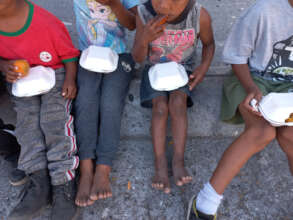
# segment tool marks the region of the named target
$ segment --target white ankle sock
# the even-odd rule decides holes
[[[223,199],[223,195],[219,195],[212,186],[209,182],[205,184],[204,187],[199,193],[196,200],[196,208],[201,212],[208,215],[215,215],[220,204],[222,199]]]

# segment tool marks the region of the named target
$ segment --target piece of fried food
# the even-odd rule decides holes
[[[288,118],[284,121],[287,123],[293,122],[293,118],[289,117],[291,118]]]
[[[293,118],[293,113],[291,113],[289,117],[289,118]]]
[[[164,16],[159,23],[159,26],[165,24],[167,21],[168,17],[166,16]]]

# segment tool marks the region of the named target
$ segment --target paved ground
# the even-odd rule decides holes
[[[175,186],[172,179],[172,192],[169,196],[152,190],[150,186],[150,179],[153,174],[152,151],[151,142],[148,140],[123,140],[114,166],[114,170],[112,174],[113,191],[114,197],[108,200],[98,202],[93,206],[84,210],[84,219],[91,220],[183,220],[186,212],[188,200],[193,194],[198,192],[203,183],[205,183],[215,167],[220,156],[226,147],[233,140],[230,138],[198,138],[189,140],[187,145],[186,162],[189,169],[194,177],[194,181],[188,186],[181,189]],[[279,149],[276,144],[272,144],[263,152],[252,158],[247,165],[234,180],[228,189],[225,193],[225,200],[219,212],[219,220],[293,220],[293,205],[292,201],[293,193],[293,181],[288,169],[285,156]],[[14,204],[20,190],[9,186],[7,176],[11,166],[0,158],[0,173],[1,177],[0,182],[0,216],[6,216],[9,212]],[[50,213],[49,206],[44,215],[34,220],[47,220]],[[127,188],[130,182],[131,188]],[[170,143],[168,147],[173,147]]]
[[[149,135],[149,129],[150,111],[143,109],[139,106],[139,76],[132,83],[123,118],[122,129],[122,141],[112,175],[113,192],[114,198],[98,202],[93,206],[84,210],[83,218],[87,220],[175,220],[184,220],[189,198],[201,188],[211,175],[222,153],[237,134],[242,130],[242,126],[230,126],[219,121],[219,108],[221,96],[221,85],[229,71],[229,67],[221,62],[221,50],[228,32],[235,20],[248,5],[252,4],[255,0],[199,0],[210,12],[214,21],[214,27],[217,49],[215,58],[212,67],[204,81],[194,92],[193,96],[195,104],[193,108],[189,110],[189,136],[186,154],[186,163],[194,178],[193,183],[181,189],[172,184],[172,193],[168,196],[150,189],[150,179],[153,174],[153,163],[152,148]],[[293,220],[293,179],[289,172],[285,156],[280,150],[277,143],[272,143],[265,151],[254,156],[233,181],[225,193],[225,199],[219,211],[219,220]],[[0,219],[4,220],[15,204],[21,189],[12,187],[8,184],[8,174],[12,166],[0,157]],[[76,43],[76,36],[72,8],[72,0],[34,0],[39,4],[51,11],[64,21]],[[11,123],[15,123],[15,115],[7,96],[1,96],[0,101],[0,117]],[[35,220],[47,220],[50,213],[50,206],[47,210]],[[168,145],[168,150],[172,149],[171,141]]]

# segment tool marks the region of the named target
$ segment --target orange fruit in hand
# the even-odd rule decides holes
[[[22,77],[26,76],[28,74],[30,67],[29,63],[25,60],[16,60],[16,62],[15,60],[13,64],[14,66],[14,71],[20,73],[21,73]]]

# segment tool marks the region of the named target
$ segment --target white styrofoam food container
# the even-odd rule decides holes
[[[152,88],[159,91],[171,91],[186,85],[188,82],[188,76],[185,69],[182,65],[175,62],[168,62],[166,63],[160,63],[155,65],[151,67],[148,73],[150,82]]]
[[[293,111],[293,93],[269,93],[268,95],[264,96],[258,105],[257,108],[264,118],[265,119],[273,126],[277,127],[284,126],[293,126],[293,122],[286,123],[285,121]],[[255,101],[251,101],[254,102],[255,104]]]
[[[41,66],[38,66],[30,68],[28,75],[16,81],[12,86],[12,93],[14,96],[21,97],[29,97],[38,95],[46,93],[50,91],[55,85],[56,81],[55,76],[55,72],[52,68],[48,67]]]
[[[80,60],[80,64],[83,68],[94,72],[105,73],[109,73],[113,72],[117,69],[119,57],[117,53],[113,50],[110,48],[91,45],[87,49],[82,52]]]

